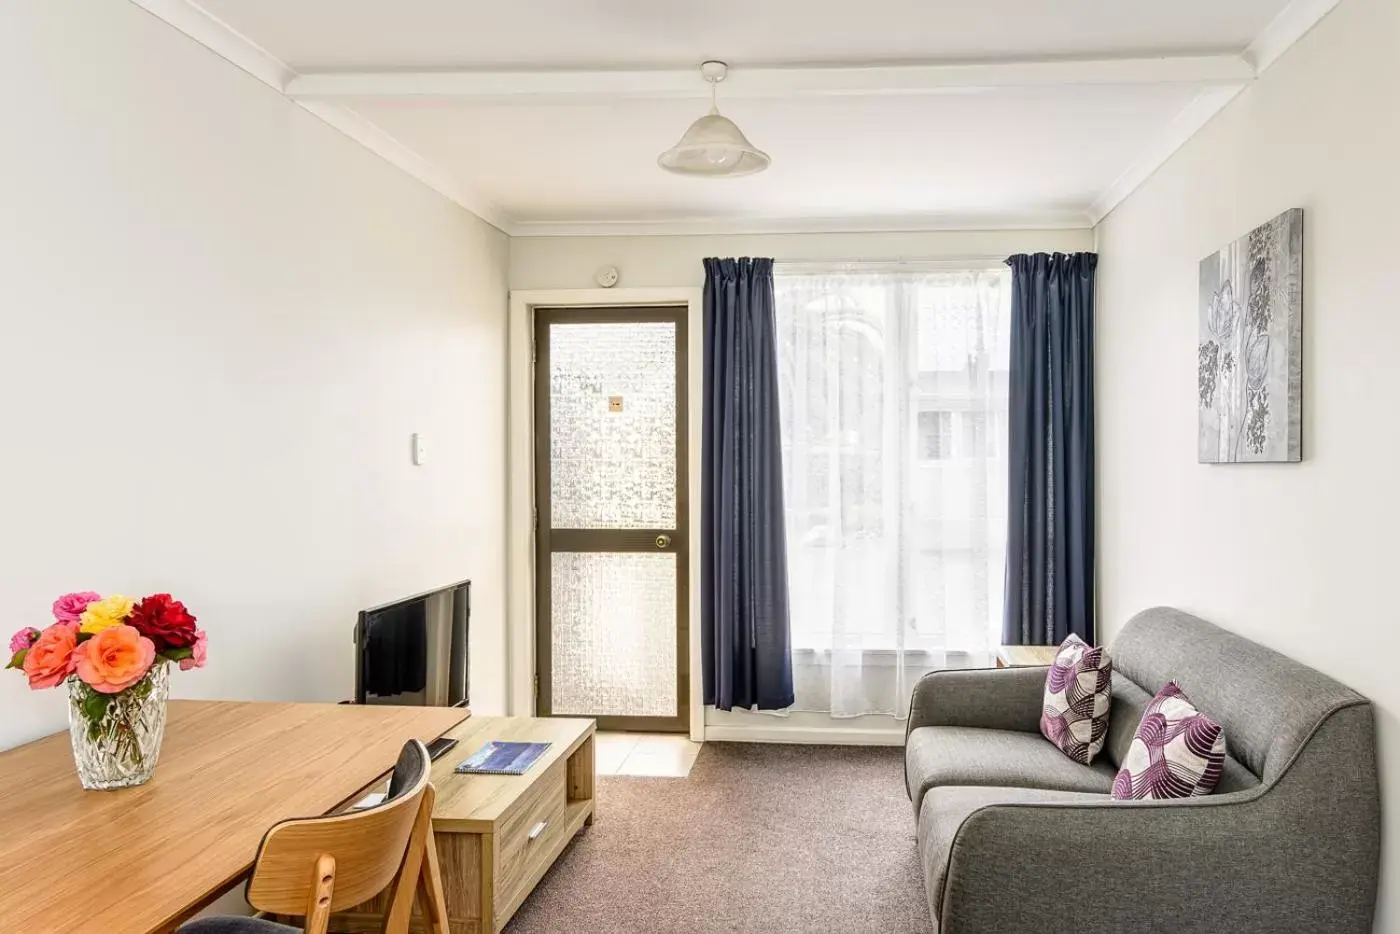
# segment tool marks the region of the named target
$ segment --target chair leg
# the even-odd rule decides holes
[[[331,911],[332,896],[334,885],[336,862],[333,856],[323,853],[317,859],[305,917],[305,934],[327,934]]]
[[[389,908],[386,913],[383,928],[384,934],[408,934],[417,885],[422,869],[424,854],[424,842],[431,834],[431,820],[434,798],[434,789],[430,783],[424,791],[399,872],[395,882]]]
[[[429,934],[448,934],[447,913],[444,890],[435,838],[430,824],[424,846],[424,856],[418,882],[418,892],[423,902],[428,923]]]

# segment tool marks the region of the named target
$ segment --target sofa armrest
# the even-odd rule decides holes
[[[1046,930],[1074,931],[1078,934],[1113,934],[1141,929],[1143,923],[1180,919],[1182,931],[1320,931],[1326,928],[1260,925],[1256,904],[1246,915],[1236,915],[1236,905],[1250,902],[1268,875],[1294,873],[1289,861],[1277,861],[1269,855],[1280,841],[1269,839],[1241,807],[1138,806],[1133,802],[1080,805],[993,805],[972,813],[955,833],[942,886],[940,934],[995,931],[999,934],[1044,934]],[[1065,898],[1066,880],[1071,877],[1083,885],[1083,897]],[[1050,865],[1059,865],[1060,872],[1046,872]]]
[[[913,693],[906,734],[917,728],[929,726],[961,726],[1038,733],[1048,667],[1027,668],[942,670],[927,674],[916,684]]]

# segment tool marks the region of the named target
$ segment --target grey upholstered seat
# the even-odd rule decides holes
[[[415,739],[406,742],[401,751],[391,775],[384,803],[395,799],[405,791],[413,788],[418,782],[423,774],[431,768],[431,760],[426,747],[421,741]]]
[[[220,916],[196,920],[183,925],[179,930],[180,934],[301,934],[300,929],[257,918],[247,917]]]
[[[910,715],[905,777],[916,804],[918,845],[935,930],[942,934],[1044,934],[1047,930],[1099,934],[1169,929],[1177,934],[1371,934],[1379,876],[1380,810],[1373,707],[1365,698],[1311,668],[1180,611],[1160,607],[1135,616],[1110,647],[1115,667],[1109,735],[1102,761],[1105,772],[1123,759],[1146,701],[1169,680],[1176,680],[1197,707],[1223,725],[1229,757],[1215,794],[1168,801],[1116,801],[1107,795],[1048,789],[1063,779],[1062,768],[1029,748],[1036,742],[1061,755],[1034,731],[1044,686],[1045,668],[934,672],[916,684]],[[1011,776],[1005,786],[965,780],[998,770]],[[1016,769],[1008,769],[1003,757],[1012,749],[1025,751]],[[1082,897],[1066,897],[1067,880],[1082,880]],[[964,765],[941,760],[954,754],[970,758]]]
[[[1006,730],[950,726],[919,727],[908,734],[906,749],[908,791],[917,813],[925,793],[931,788],[951,786],[1005,786],[1106,794],[1111,791],[1116,769],[1101,754],[1090,767],[1074,762],[1040,734]]]

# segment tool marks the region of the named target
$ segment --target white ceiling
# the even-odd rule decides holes
[[[448,67],[453,68],[615,67],[695,65],[709,57],[746,65],[1109,55],[1245,48],[1285,6],[1285,0],[835,0],[521,0],[497,4],[486,0],[198,0],[201,6],[297,70]]]
[[[509,4],[440,0],[190,0],[287,68],[280,82],[289,94],[330,72],[362,78],[306,105],[421,176],[514,233],[591,232],[704,224],[713,229],[803,225],[824,229],[929,226],[1086,225],[1111,206],[1248,81],[1256,63],[1246,51],[1264,35],[1309,27],[1339,0],[1196,0],[859,0],[520,0]],[[709,57],[730,61],[736,79],[720,91],[720,105],[774,161],[770,171],[740,180],[698,180],[667,175],[654,161],[705,108],[703,81],[688,72]],[[973,62],[991,66],[892,78],[869,65],[943,65]],[[836,85],[818,92],[803,87],[811,73],[796,66],[847,66],[818,76]],[[1049,61],[1050,75],[1020,81],[1017,65]],[[1138,59],[1134,77],[1121,77],[1105,59]],[[613,92],[598,71],[634,71]],[[525,93],[542,78],[566,89],[566,93]],[[465,72],[470,88],[443,84],[447,73]],[[767,81],[741,85],[747,68]],[[1244,71],[1221,77],[1233,60]]]
[[[1170,86],[1135,89],[1095,87],[1068,94],[1045,88],[970,95],[735,100],[722,107],[774,161],[768,172],[743,178],[714,180],[680,177],[658,170],[655,159],[705,107],[695,100],[629,100],[522,106],[508,103],[476,104],[434,101],[361,103],[358,111],[414,150],[457,168],[520,221],[662,220],[672,218],[808,218],[996,215],[1081,212],[1137,154],[1137,141],[1168,121],[1190,101],[1196,90]],[[482,145],[483,140],[509,141],[508,145]]]

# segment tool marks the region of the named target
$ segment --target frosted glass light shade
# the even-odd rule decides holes
[[[757,173],[769,167],[771,160],[768,154],[753,146],[734,122],[712,110],[711,113],[697,120],[690,126],[676,145],[659,156],[658,163],[663,169],[678,174],[707,177],[735,177]]]

